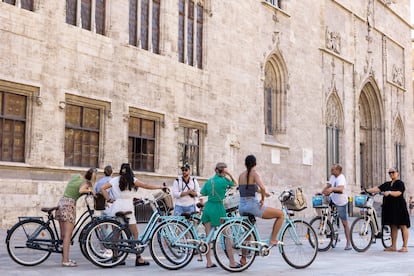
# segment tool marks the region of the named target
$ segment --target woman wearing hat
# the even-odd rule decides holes
[[[208,200],[205,204],[201,220],[205,227],[207,237],[212,229],[212,227],[220,226],[220,218],[226,216],[226,211],[223,202],[228,187],[237,187],[238,183],[236,179],[229,171],[226,164],[222,162],[216,163],[215,171],[215,175],[206,181],[204,185],[201,190],[201,195],[208,196]],[[210,249],[206,255],[207,263],[207,268],[216,267],[216,265],[212,263]],[[235,267],[237,266],[234,259],[230,259],[230,266]],[[229,256],[233,256],[233,254],[229,254]]]

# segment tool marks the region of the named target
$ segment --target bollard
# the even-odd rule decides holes
[[[352,217],[353,215],[353,199],[351,195],[349,198],[348,196],[348,216]]]

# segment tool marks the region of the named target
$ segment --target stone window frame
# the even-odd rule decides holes
[[[133,170],[137,171],[150,172],[155,172],[158,167],[159,162],[159,158],[160,136],[161,130],[165,125],[165,114],[155,112],[133,107],[129,107],[128,122],[131,123],[131,117],[143,120],[149,120],[154,122],[154,145],[153,162],[153,166],[150,170],[141,168],[137,168],[133,166],[133,161],[131,155],[129,141],[131,137],[138,138],[144,138],[146,137],[131,136],[130,130],[130,126],[128,126],[128,147],[127,151],[128,161],[131,165]]]
[[[2,80],[0,80],[0,91],[10,93],[21,95],[26,97],[26,115],[25,119],[24,152],[24,160],[16,162],[12,161],[4,161],[0,160],[1,162],[26,163],[30,155],[30,152],[32,140],[32,133],[33,111],[35,104],[41,106],[42,104],[39,87],[18,83]]]
[[[328,99],[326,105],[325,115],[326,133],[326,175],[328,180],[331,174],[330,170],[333,164],[341,163],[341,151],[342,153],[341,145],[343,126],[343,112],[341,103],[336,90],[333,90]]]
[[[287,98],[288,94],[287,77],[287,71],[283,59],[277,54],[272,54],[266,62],[264,68],[264,82],[263,86],[264,108],[264,119],[265,133],[267,140],[272,140],[277,139],[278,136],[286,134],[287,126]]]
[[[15,7],[21,8],[26,10],[31,11],[33,12],[35,8],[36,1],[39,1],[37,0],[2,0],[2,2],[12,5],[17,6]]]
[[[399,171],[400,177],[402,177],[403,171],[403,165],[404,155],[405,141],[405,137],[404,126],[401,117],[398,115],[394,121],[392,137],[394,145],[394,163],[395,168]]]
[[[109,24],[108,23],[109,1],[105,0],[66,0],[65,11],[65,22],[70,25],[73,25],[92,32],[97,34],[106,35],[106,28]],[[102,11],[102,21],[98,22],[96,17],[97,11],[97,7],[100,7]],[[76,10],[71,14],[69,13],[68,8],[69,4],[75,6]],[[83,19],[87,15],[86,19],[90,22],[85,23]],[[90,7],[90,15],[86,8]],[[96,4],[101,4],[99,6]],[[85,5],[89,4],[89,6]],[[69,16],[72,15],[72,17]]]
[[[277,8],[281,9],[281,4],[282,0],[264,0],[265,2]]]
[[[178,30],[177,39],[178,61],[185,64],[195,67],[199,69],[203,69],[203,52],[204,48],[203,46],[205,11],[205,1],[201,0],[178,0]]]
[[[64,141],[64,157],[65,155],[64,166],[67,167],[91,167],[95,166],[95,167],[99,168],[102,162],[104,146],[105,124],[106,114],[108,117],[112,117],[111,107],[110,103],[103,101],[84,97],[72,94],[65,94],[65,101],[60,103],[61,107],[65,108],[67,104],[99,110],[99,131],[98,140],[99,138],[98,147],[98,152],[97,163],[93,165],[92,163],[87,166],[81,166],[69,164],[66,164],[66,141]],[[66,138],[66,131],[67,127],[66,122],[66,114],[65,116],[65,127],[64,125],[65,133]]]
[[[200,176],[202,172],[202,164],[204,148],[204,140],[207,134],[207,125],[208,124],[204,123],[182,118],[179,118],[177,130],[177,158],[178,170],[186,161],[190,165],[192,170],[192,174],[196,176]],[[182,131],[184,136],[185,129],[193,129],[198,131],[198,145],[193,144],[189,145],[184,141],[180,141],[180,132]],[[191,156],[187,157],[184,156],[182,149],[186,145],[192,147],[197,147],[198,151],[195,157]]]
[[[162,0],[129,0],[129,44],[151,52],[157,54],[161,53],[161,48],[160,43],[161,39],[161,10]],[[145,9],[146,5],[148,9]]]

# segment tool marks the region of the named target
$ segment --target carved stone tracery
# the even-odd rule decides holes
[[[327,27],[326,30],[326,48],[338,54],[342,53],[341,52],[341,36],[339,32],[330,31]]]

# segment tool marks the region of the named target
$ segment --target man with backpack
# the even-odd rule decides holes
[[[178,177],[173,183],[172,190],[172,194],[175,199],[174,215],[180,215],[184,213],[190,213],[198,211],[198,209],[196,205],[199,200],[200,194],[200,189],[198,181],[195,177],[191,176],[190,165],[186,162],[181,168],[182,176]]]

